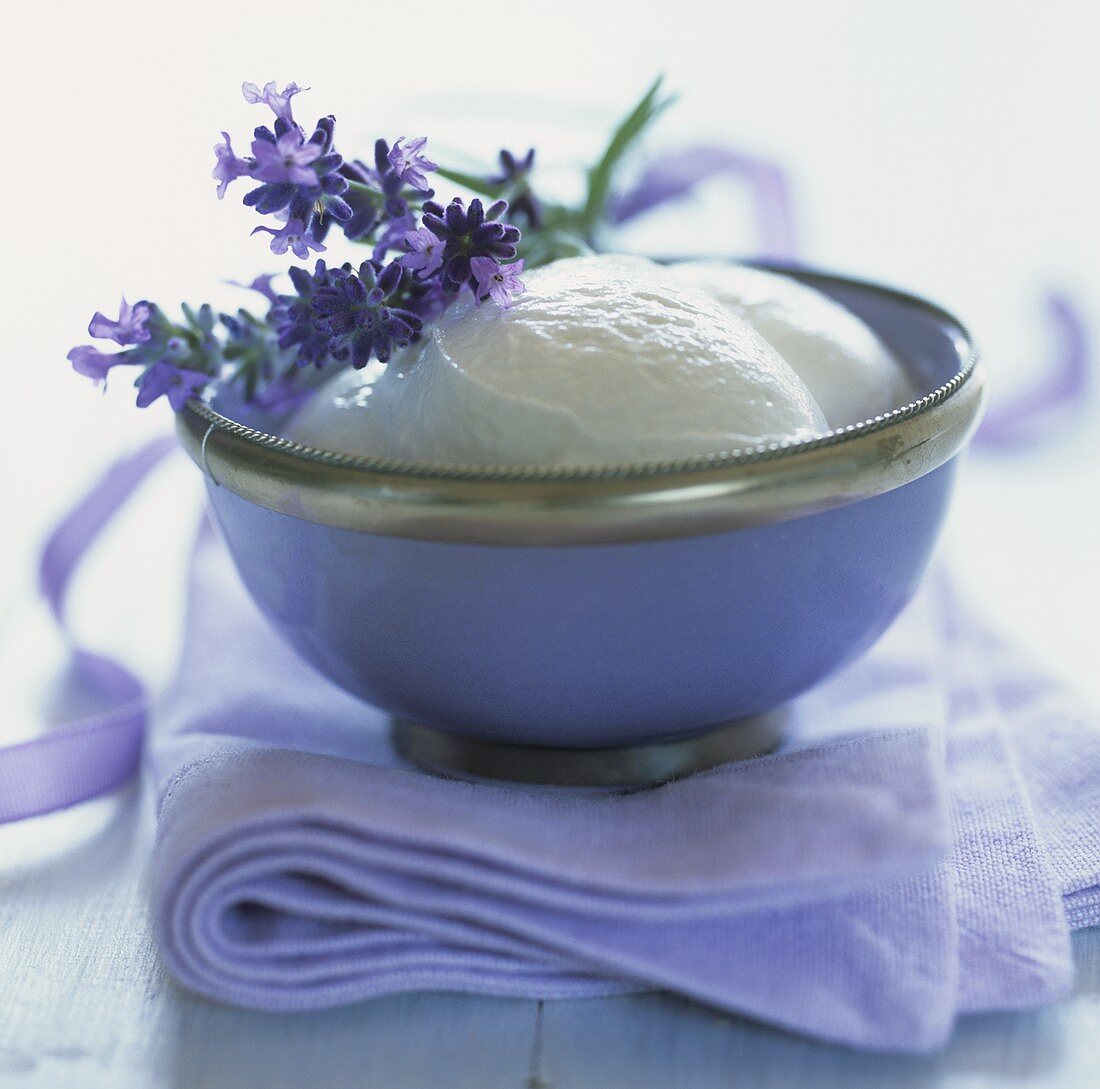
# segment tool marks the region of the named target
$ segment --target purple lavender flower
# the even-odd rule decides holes
[[[409,252],[398,258],[398,262],[405,268],[418,274],[421,280],[429,279],[443,264],[443,243],[428,227],[421,227],[415,230],[406,232],[403,240]]]
[[[303,221],[306,235],[316,243],[322,242],[332,221],[345,222],[352,217],[352,209],[342,195],[348,189],[348,181],[339,171],[344,162],[340,155],[332,151],[334,120],[331,116],[318,121],[316,129],[308,141],[303,142],[300,130],[288,127],[281,120],[276,122],[276,134],[263,127],[257,129],[253,148],[261,165],[252,176],[264,183],[244,196],[244,203],[262,214],[286,213],[288,219]]]
[[[138,380],[136,384],[138,388],[137,407],[146,407],[163,395],[167,397],[174,411],[181,411],[189,399],[197,394],[210,381],[211,375],[179,367],[166,360],[160,360],[152,365]]]
[[[540,203],[531,190],[529,178],[534,166],[535,156],[535,149],[531,147],[523,158],[518,158],[505,148],[499,152],[500,172],[487,179],[490,185],[506,187],[508,195],[511,218],[523,220],[532,229],[540,227],[542,220],[542,209]]]
[[[410,206],[410,199],[420,200],[433,194],[430,189],[418,190],[408,186],[393,162],[393,151],[384,139],[375,142],[373,168],[360,161],[344,164],[340,172],[352,185],[346,196],[354,212],[344,226],[345,235],[352,241],[367,239],[382,223],[383,229],[373,248],[372,259],[382,262],[390,250],[400,249],[405,235],[416,227],[416,218]],[[416,160],[422,158],[416,154],[421,142],[414,141],[409,145]],[[421,168],[435,167],[425,160]],[[410,149],[400,149],[398,159]]]
[[[406,137],[400,137],[394,143],[387,156],[389,164],[403,183],[423,193],[431,192],[425,173],[437,170],[437,165],[420,152],[427,143],[427,137],[414,138],[403,145]]]
[[[294,186],[317,187],[320,183],[317,171],[308,165],[321,157],[321,149],[316,143],[306,143],[300,130],[294,128],[286,131],[272,143],[265,138],[258,138],[251,142],[255,165],[248,173],[256,180],[276,185],[287,184]]]
[[[272,235],[271,244],[271,251],[278,255],[285,254],[288,248],[301,260],[308,259],[310,251],[324,252],[327,248],[308,233],[306,225],[301,219],[291,218],[278,230],[262,225],[255,228],[251,233],[265,232]]]
[[[403,215],[388,222],[383,232],[379,237],[372,253],[372,259],[383,261],[389,252],[400,248],[406,235],[416,227],[416,218],[410,209]]]
[[[398,304],[405,270],[395,261],[384,267],[376,261],[364,261],[356,273],[349,264],[336,272],[327,283],[315,289],[312,300],[315,328],[330,337],[330,355],[339,360],[350,359],[354,367],[363,368],[373,356],[383,363],[388,361],[394,349],[410,344],[422,328],[422,318]]]
[[[130,362],[128,358],[129,353],[105,353],[90,345],[74,347],[66,356],[76,372],[97,382],[105,381],[108,373],[112,367]]]
[[[471,270],[471,260],[476,257],[492,258],[498,263],[516,258],[516,246],[521,236],[518,228],[496,221],[507,209],[506,201],[498,201],[486,210],[479,198],[472,199],[467,210],[460,198],[455,198],[445,209],[433,201],[426,202],[423,207],[422,223],[443,243],[441,283],[444,291],[451,295],[456,294],[465,283],[476,291],[478,286]]]
[[[95,338],[111,340],[123,347],[141,346],[149,343],[153,334],[149,327],[156,307],[144,300],[130,306],[123,297],[120,304],[118,320],[112,319],[97,311],[89,323],[88,333]],[[115,366],[141,361],[139,351],[106,353],[91,345],[75,347],[66,355],[77,372],[98,382],[105,381],[108,371]]]
[[[156,305],[146,301],[130,306],[123,299],[117,321],[96,312],[88,328],[93,335],[120,343],[125,350],[110,354],[89,345],[72,349],[67,355],[76,371],[102,384],[114,367],[125,364],[138,370],[138,405],[143,408],[165,394],[177,411],[200,388],[232,370],[232,380],[243,388],[246,398],[251,399],[261,384],[276,380],[280,366],[285,371],[286,363],[277,347],[270,323],[242,309],[233,314],[217,314],[208,303],[195,308],[181,303],[182,321],[171,321]],[[258,285],[270,292],[270,277],[260,277]],[[216,330],[220,321],[223,331]]]
[[[501,149],[498,156],[501,168],[501,172],[488,180],[494,184],[506,184],[525,177],[533,169],[535,157],[535,150],[532,146],[521,160],[507,149]]]
[[[328,360],[331,340],[328,334],[318,329],[314,323],[313,297],[316,290],[329,284],[338,270],[329,270],[324,261],[319,259],[312,274],[301,267],[290,267],[289,273],[296,295],[279,295],[271,312],[270,321],[276,332],[278,346],[284,350],[297,348],[297,365],[321,367]]]
[[[237,157],[233,151],[229,134],[223,130],[223,142],[219,143],[214,146],[216,161],[212,176],[218,182],[217,193],[218,198],[222,199],[230,182],[244,176],[249,176],[255,165],[254,160]]]
[[[226,281],[233,285],[257,292],[274,304],[280,297],[271,284],[278,274],[262,274],[257,276],[248,284],[233,280]]]
[[[444,293],[437,277],[422,282],[411,277],[404,291],[403,308],[416,315],[425,324],[435,321],[455,298]]]
[[[117,321],[110,319],[97,311],[89,323],[88,331],[91,336],[101,339],[109,339],[122,346],[134,345],[148,341],[152,335],[146,326],[152,312],[152,307],[148,302],[140,301],[132,306],[122,297]]]
[[[476,283],[475,296],[480,301],[490,297],[499,307],[506,309],[511,306],[513,295],[522,293],[525,289],[525,285],[519,277],[524,267],[523,259],[503,266],[492,257],[473,257],[470,262],[472,276]]]
[[[242,93],[247,103],[254,104],[264,103],[272,110],[276,117],[290,125],[294,124],[290,98],[308,88],[301,88],[295,83],[289,83],[280,93],[276,89],[276,81],[269,81],[261,90],[256,84],[247,82],[242,84]]]

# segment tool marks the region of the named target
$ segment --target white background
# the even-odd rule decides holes
[[[428,134],[441,159],[476,161],[503,145],[538,144],[552,184],[569,188],[572,169],[595,150],[607,127],[660,70],[683,99],[652,136],[651,148],[666,148],[700,139],[726,142],[781,160],[793,175],[804,258],[815,263],[912,287],[955,309],[974,328],[1001,393],[1050,356],[1040,292],[1052,284],[1076,296],[1100,339],[1100,126],[1099,7],[1094,1],[851,0],[841,3],[577,3],[485,5],[201,0],[174,4],[0,0],[5,134],[0,321],[4,339],[0,570],[1,698],[13,701],[28,679],[24,651],[47,637],[41,624],[27,629],[34,556],[49,526],[113,455],[170,426],[167,406],[139,413],[123,380],[103,398],[64,359],[96,308],[112,313],[119,297],[235,303],[240,298],[220,281],[278,267],[240,202],[243,182],[220,204],[209,176],[217,131],[228,128],[242,149],[263,111],[241,100],[240,81],[295,80],[314,89],[296,103],[300,115],[336,113],[340,149],[368,148],[375,135]],[[999,619],[1098,696],[1098,414],[1094,396],[1045,447],[1009,457],[974,456],[959,496],[946,549],[960,577]],[[113,642],[151,670],[168,667],[180,557],[194,520],[198,476],[181,463],[154,486],[143,507],[109,539],[95,583],[114,588],[110,609],[80,623],[90,637]],[[682,248],[753,251],[744,195],[730,183],[714,183],[698,209],[684,211]],[[5,729],[13,736],[34,727],[10,702]]]

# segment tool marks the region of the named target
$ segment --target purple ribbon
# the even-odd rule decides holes
[[[732,148],[704,145],[689,148],[661,156],[652,162],[632,189],[613,198],[608,215],[614,225],[622,224],[659,206],[689,196],[699,184],[714,177],[727,175],[746,181],[753,193],[755,217],[761,241],[760,256],[780,260],[793,260],[798,254],[792,199],[786,173],[777,163]]]
[[[70,722],[36,739],[0,749],[0,824],[65,808],[112,790],[131,776],[139,767],[149,704],[146,688],[136,676],[114,660],[77,645],[66,622],[65,606],[68,589],[80,563],[129,496],[175,446],[175,438],[165,435],[117,461],[57,527],[46,544],[39,566],[39,588],[70,648],[72,670],[86,690],[101,698],[111,709]]]
[[[1060,292],[1050,291],[1046,297],[1047,316],[1056,338],[1052,362],[1036,374],[1031,384],[1010,399],[992,404],[975,439],[977,446],[992,451],[1017,451],[1043,440],[1052,426],[1056,426],[1066,408],[1080,401],[1089,384],[1091,365],[1091,344],[1085,320],[1073,300]]]

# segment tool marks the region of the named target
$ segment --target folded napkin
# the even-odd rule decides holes
[[[431,777],[402,764],[387,745],[385,718],[318,677],[274,636],[244,592],[220,544],[207,532],[195,552],[181,680],[157,717],[150,754],[161,797],[153,905],[163,957],[183,985],[215,999],[268,1010],[312,1009],[397,991],[435,989],[542,998],[595,995],[660,988],[824,1039],[870,1048],[926,1050],[944,1042],[959,1012],[1027,1007],[1056,999],[1072,982],[1068,929],[1100,921],[1100,727],[1063,691],[965,614],[943,579],[935,579],[869,655],[786,711],[791,741],[785,751],[646,790],[623,793],[458,782]]]

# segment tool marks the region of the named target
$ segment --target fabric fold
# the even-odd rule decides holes
[[[876,1049],[926,1050],[944,1043],[959,1012],[1027,1007],[1064,994],[1072,975],[1065,904],[1090,894],[1081,853],[1052,854],[1047,838],[1086,819],[1070,815],[1062,765],[1030,751],[1020,720],[1036,713],[1037,686],[1010,697],[986,676],[1008,666],[943,583],[935,581],[868,656],[791,708],[792,750],[627,795],[434,779],[402,764],[387,746],[384,717],[317,677],[276,639],[244,593],[219,544],[206,535],[195,554],[181,682],[159,717],[152,757],[161,795],[154,904],[159,942],[168,965],[184,985],[215,999],[263,1009],[308,1010],[397,991],[429,989],[547,998],[666,988],[718,1007],[824,1039]]]
[[[704,897],[696,889],[674,896],[643,867],[614,874],[606,864],[621,847],[617,834],[575,842],[574,874],[540,869],[539,855],[459,854],[451,837],[426,837],[416,796],[420,773],[356,766],[347,760],[283,750],[252,750],[198,765],[175,788],[162,809],[157,898],[162,946],[175,974],[203,993],[247,1005],[279,1009],[315,1008],[393,991],[428,987],[552,997],[663,987],[807,1031],[834,1036],[841,1002],[866,1020],[881,1014],[890,1025],[861,1024],[853,1013],[845,1029],[852,1042],[870,1044],[872,1032],[901,1031],[931,1044],[941,1039],[950,1013],[942,980],[952,970],[942,934],[953,926],[945,874],[920,875],[903,896],[844,891],[868,884],[875,870],[807,882],[795,903],[786,879],[768,896],[755,872],[738,882],[730,873]],[[874,979],[889,978],[903,957],[908,969],[890,990],[908,1016],[859,1000]],[[650,801],[647,794],[591,799],[583,814],[598,828],[616,824],[617,801]],[[433,794],[450,787],[462,805],[477,805],[479,786],[434,781]],[[783,992],[770,981],[779,957],[795,971]],[[669,805],[697,806],[698,797],[672,797]],[[900,920],[905,922],[905,941],[889,940]],[[494,960],[491,974],[476,969],[486,956]],[[822,987],[832,996],[826,1005],[813,998]]]

